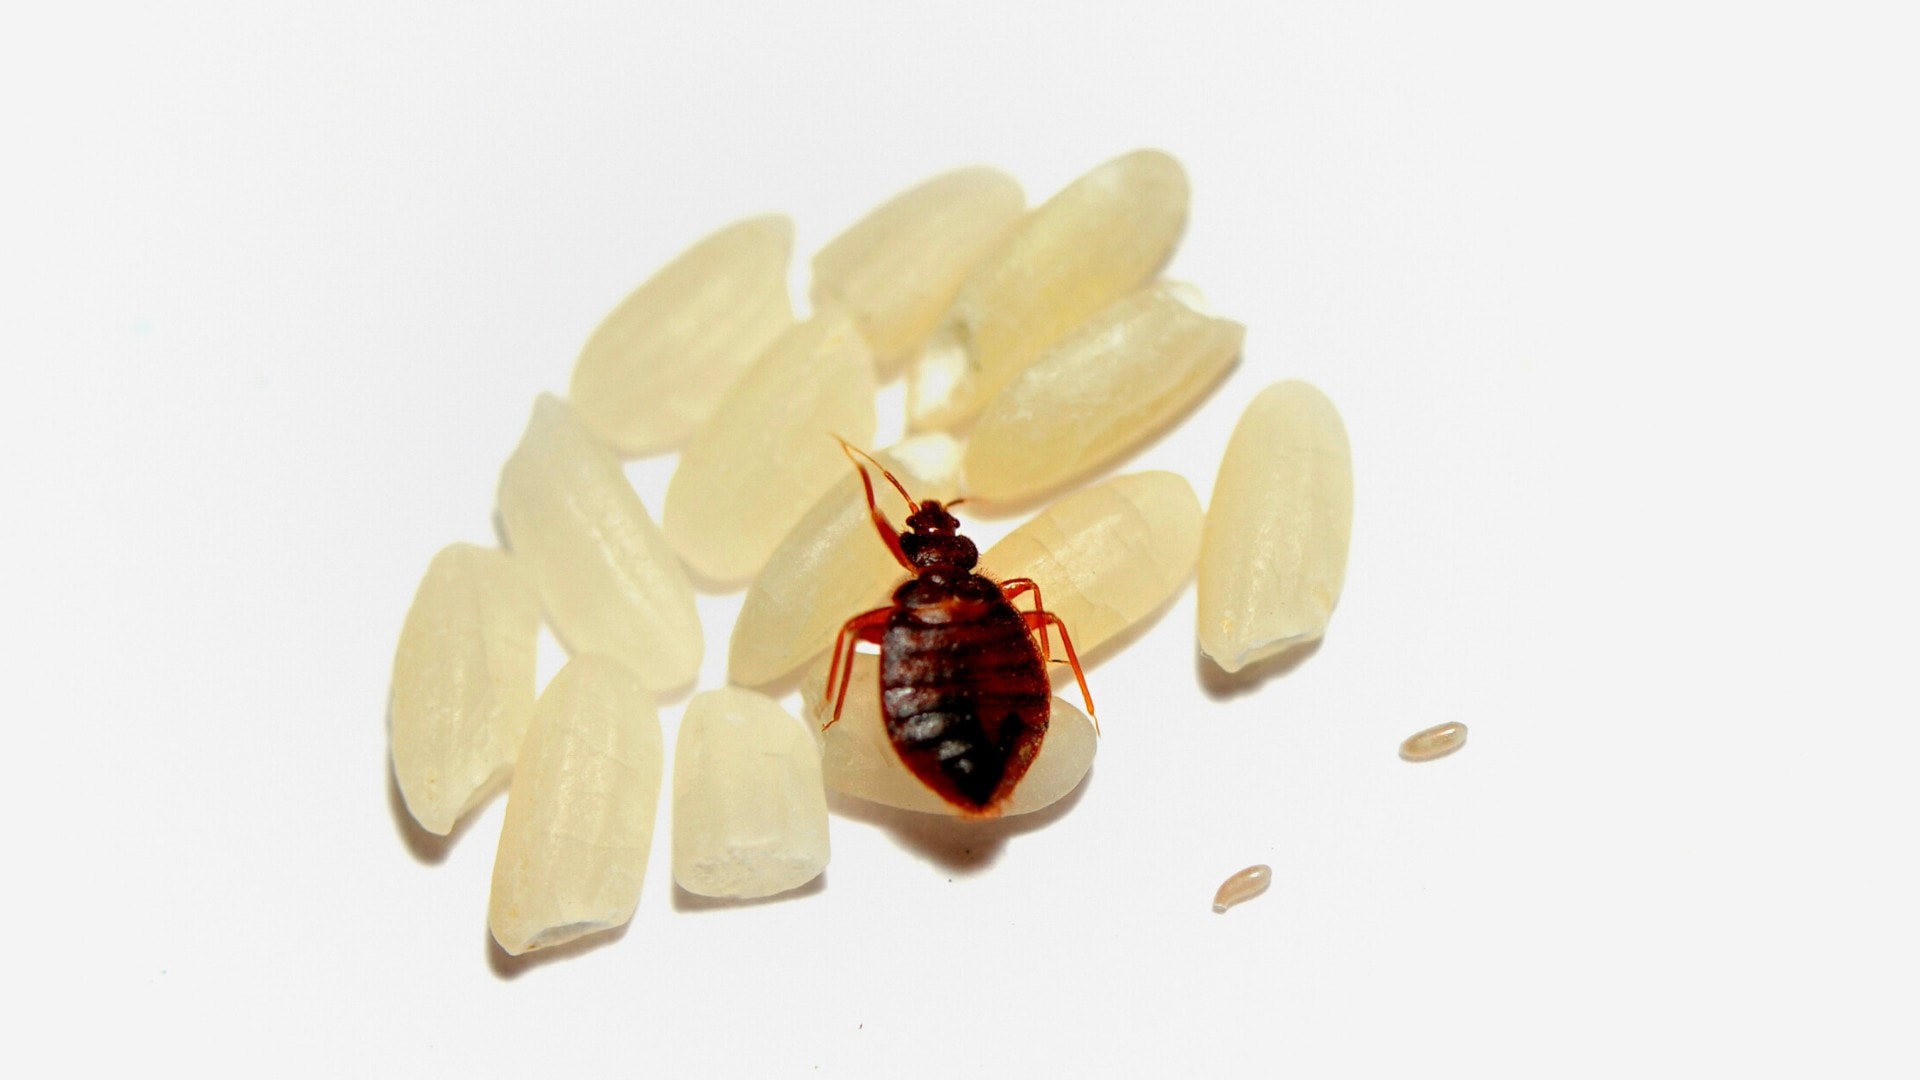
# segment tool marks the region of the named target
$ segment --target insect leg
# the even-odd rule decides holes
[[[1011,603],[1014,598],[1026,592],[1032,592],[1034,596],[1034,612],[1045,613],[1044,605],[1039,584],[1031,578],[1011,578],[999,583],[1004,597]],[[1045,622],[1041,622],[1038,627],[1040,633],[1043,662],[1051,663],[1050,641]]]
[[[1094,722],[1097,734],[1099,730],[1097,717],[1081,665],[1065,625],[1058,615],[1051,612],[1037,611],[1023,614],[1029,628],[1042,628],[1048,624],[1055,626],[1061,635],[1067,656],[1086,704],[1089,716]]]
[[[863,641],[878,644],[884,634],[885,626],[894,609],[890,607],[875,609],[849,619],[842,627],[836,637],[834,650],[821,700],[823,704],[830,699],[835,700],[833,716],[821,729],[829,728],[839,719],[850,680],[857,643]],[[834,695],[837,675],[838,695]],[[844,666],[842,659],[842,644],[844,643]]]

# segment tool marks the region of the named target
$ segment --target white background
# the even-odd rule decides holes
[[[872,1076],[1454,1075],[1889,1073],[1914,1070],[1916,642],[1911,409],[1917,270],[1914,29],[1899,5],[1603,4],[956,5],[530,8],[344,3],[16,11],[0,36],[6,165],[0,188],[9,773],[5,886],[14,1053],[39,1069],[426,1075]],[[1011,170],[1036,202],[1098,162],[1141,145],[1169,149],[1190,171],[1193,213],[1170,270],[1250,329],[1239,368],[1185,424],[1120,467],[1177,469],[1206,497],[1228,432],[1248,398],[1280,377],[1310,378],[1342,408],[1354,446],[1359,500],[1347,592],[1322,649],[1276,678],[1223,685],[1194,660],[1192,591],[1090,674],[1107,733],[1090,780],[1063,811],[971,830],[842,806],[823,884],[774,903],[709,906],[675,892],[663,829],[633,925],[596,946],[525,964],[491,949],[484,920],[498,799],[444,848],[410,839],[390,798],[383,744],[387,675],[402,616],[431,554],[452,539],[491,542],[493,485],[539,390],[563,391],[577,347],[613,302],[693,239],[747,213],[783,209],[797,220],[796,293],[811,252],[888,195],[941,169],[979,161]],[[1419,767],[1394,756],[1404,734],[1447,719],[1472,725],[1462,754]],[[1208,904],[1221,878],[1254,861],[1275,867],[1270,893],[1221,917]],[[737,595],[703,595],[707,689],[720,684]],[[630,470],[656,514],[672,458]],[[882,440],[900,428],[898,384],[884,394]],[[662,703],[669,745],[685,698]],[[970,522],[985,542],[1018,522]]]

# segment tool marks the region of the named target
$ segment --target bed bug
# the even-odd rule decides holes
[[[992,816],[1018,784],[1039,751],[1048,729],[1052,693],[1046,667],[1052,660],[1050,630],[1057,630],[1091,717],[1095,709],[1069,635],[1059,616],[1045,610],[1039,585],[1028,577],[996,581],[974,570],[979,556],[973,542],[958,533],[960,523],[940,501],[916,502],[885,467],[841,439],[841,445],[860,474],[875,527],[894,558],[913,575],[894,591],[891,605],[853,616],[837,634],[823,699],[835,701],[832,722],[839,720],[858,642],[880,646],[880,700],[888,737],[903,764],[927,787],[968,816]],[[897,530],[876,504],[872,479],[857,454],[868,458],[909,504],[906,531]],[[1011,601],[1031,593],[1033,610],[1018,611]]]

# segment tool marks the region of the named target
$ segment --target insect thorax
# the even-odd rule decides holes
[[[928,571],[901,584],[893,595],[896,606],[919,622],[930,623],[969,622],[1004,604],[999,588],[992,580],[970,572],[938,570]]]
[[[933,571],[945,571],[955,576],[968,575],[977,563],[978,557],[977,549],[970,539],[956,534],[931,534],[916,532],[908,532],[900,536],[901,549],[919,573],[924,574]]]

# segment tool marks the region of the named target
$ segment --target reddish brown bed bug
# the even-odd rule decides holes
[[[880,698],[888,737],[904,765],[935,793],[970,816],[995,816],[1037,755],[1048,730],[1052,692],[1046,666],[1052,661],[1049,628],[1057,629],[1091,717],[1093,702],[1065,624],[1044,607],[1039,586],[1027,577],[998,582],[974,570],[979,556],[973,542],[958,533],[959,523],[939,501],[916,502],[884,466],[840,439],[860,475],[875,528],[896,560],[913,575],[894,591],[892,605],[853,616],[837,636],[822,701],[834,700],[833,723],[839,720],[858,641],[880,647]],[[857,454],[873,463],[908,503],[905,533],[895,529],[877,505],[870,475]],[[1030,592],[1034,610],[1018,611],[1011,600]]]

